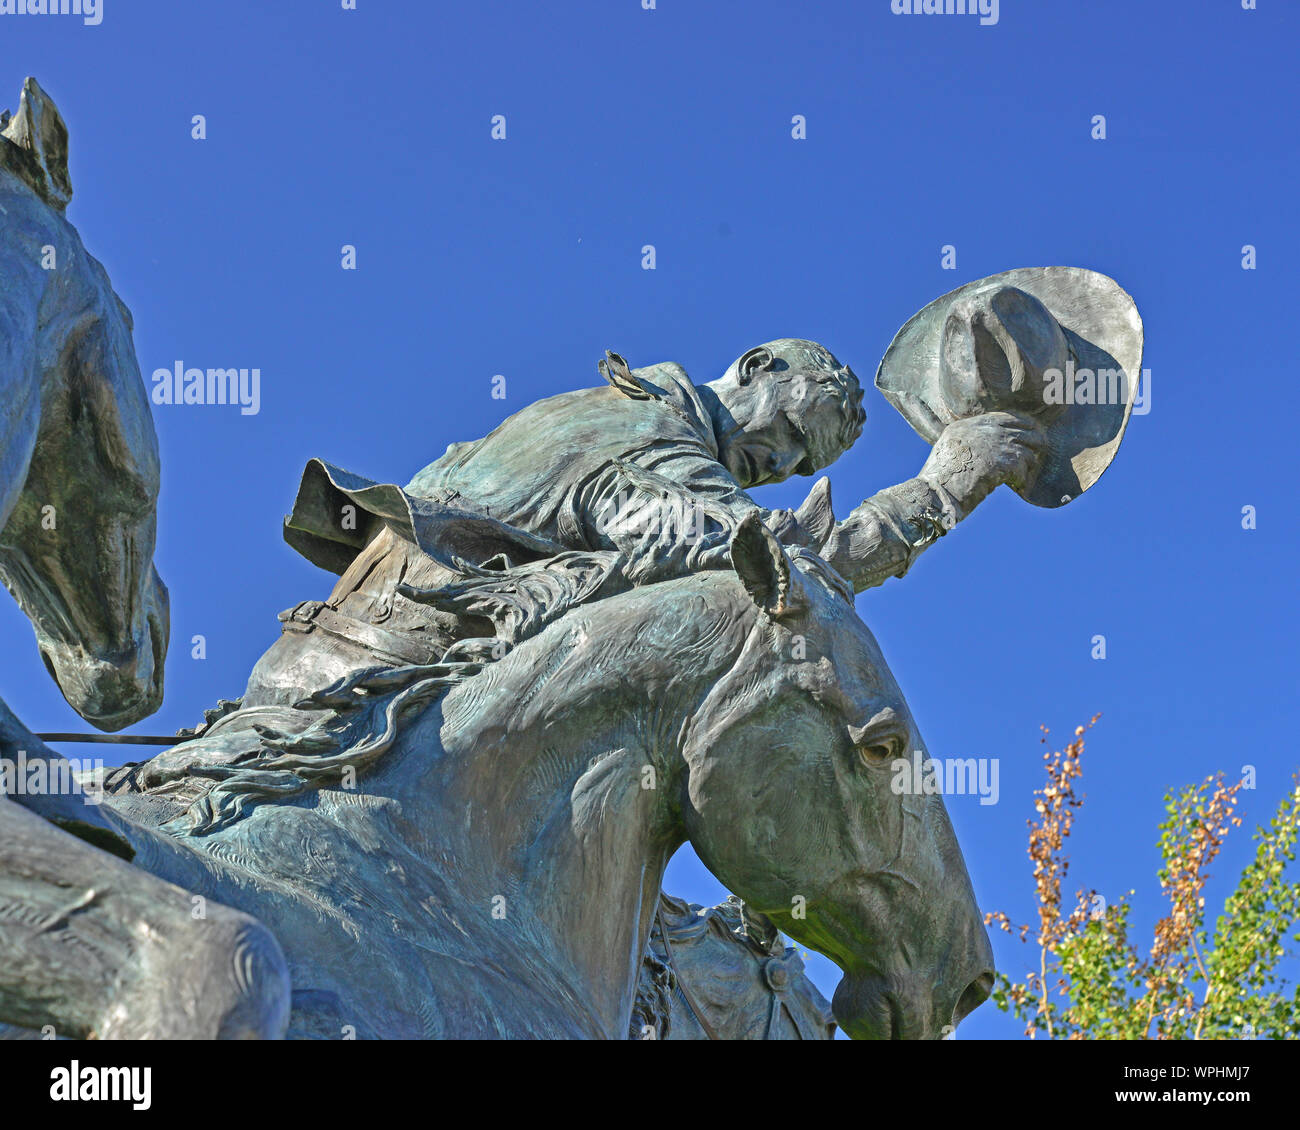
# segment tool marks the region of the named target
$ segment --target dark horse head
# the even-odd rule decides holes
[[[160,706],[169,623],[167,593],[153,565],[159,473],[158,447],[147,394],[135,357],[130,313],[114,292],[103,266],[88,254],[63,212],[72,193],[67,171],[67,131],[56,108],[32,78],[27,79],[17,115],[0,114],[0,578],[32,622],[44,663],[75,711],[102,730],[117,730],[148,715]]]

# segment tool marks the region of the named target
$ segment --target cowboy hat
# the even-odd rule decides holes
[[[1016,493],[1041,507],[1059,507],[1089,488],[1109,465],[1121,441],[1137,393],[1143,347],[1143,327],[1133,299],[1109,277],[1080,267],[1045,267],[1012,270],[973,282],[944,295],[913,316],[896,335],[877,371],[876,386],[922,437],[932,445],[949,422],[991,411],[1013,411],[1033,416],[1045,429],[1048,444],[1034,479]]]

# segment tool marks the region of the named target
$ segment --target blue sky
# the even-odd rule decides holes
[[[277,611],[328,592],[332,579],[293,555],[279,536],[304,461],[316,455],[381,480],[403,482],[453,441],[478,437],[532,399],[598,382],[594,364],[608,347],[638,364],[674,359],[703,382],[751,345],[783,335],[819,339],[866,377],[909,315],[953,286],[1012,267],[1068,263],[1111,274],[1135,297],[1145,323],[1152,411],[1134,419],[1115,463],[1094,490],[1059,511],[1037,510],[1003,489],[912,570],[859,599],[935,756],[1000,758],[1000,803],[948,802],[982,905],[1026,921],[1033,913],[1024,828],[1040,773],[1039,723],[1061,736],[1099,710],[1104,715],[1089,744],[1070,879],[1114,897],[1134,887],[1140,939],[1158,914],[1156,828],[1166,788],[1255,764],[1259,789],[1244,796],[1247,823],[1266,818],[1294,769],[1296,503],[1280,457],[1293,448],[1298,402],[1291,346],[1295,289],[1299,6],[1270,0],[1247,12],[1237,0],[1002,0],[998,21],[892,15],[889,0],[697,0],[461,3],[222,0],[218,3],[106,0],[100,27],[69,17],[0,16],[0,105],[15,108],[23,76],[33,73],[56,100],[71,129],[72,219],[134,313],[141,370],[185,364],[261,368],[261,413],[214,407],[157,407],[163,465],[158,565],[171,591],[173,636],[164,709],[136,730],[167,733],[241,690],[252,664],[278,634]],[[863,438],[830,471],[840,517],[871,492],[916,473],[928,449],[873,389]],[[84,729],[44,672],[22,615],[0,604],[4,698],[36,730]],[[707,903],[724,893],[685,848],[670,868],[669,890]],[[1017,1037],[1020,1025],[985,1006],[962,1027],[961,1037]],[[1216,868],[1212,908],[1251,852],[1243,827]],[[1027,947],[995,935],[999,966],[1016,975],[1035,963]],[[756,493],[768,505],[796,505],[812,481],[800,479]],[[829,996],[838,971],[814,957],[813,976]],[[340,270],[342,245],[357,247],[358,271]],[[207,141],[191,139],[192,115],[207,115]],[[1241,270],[1243,245],[1257,247],[1258,269]],[[641,270],[642,245],[656,246],[657,269]],[[507,140],[489,138],[495,114],[506,115]],[[807,140],[791,139],[793,115],[806,116]],[[1090,137],[1095,114],[1107,116],[1107,140]],[[507,376],[507,400],[490,397],[495,374]],[[207,659],[189,658],[195,634],[207,638]],[[945,244],[956,246],[956,271],[940,269]],[[1256,507],[1258,529],[1242,530],[1242,507]],[[1107,658],[1091,659],[1092,636],[1106,636]]]

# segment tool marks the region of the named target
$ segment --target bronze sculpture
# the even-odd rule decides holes
[[[112,774],[104,807],[74,829],[135,861],[97,863],[94,851],[0,801],[12,838],[0,847],[0,886],[49,855],[51,874],[1,895],[37,908],[33,922],[0,925],[33,960],[0,989],[0,1017],[29,1025],[51,1015],[70,1034],[197,1034],[624,1037],[636,1011],[660,907],[659,877],[670,853],[686,839],[760,920],[830,955],[847,973],[835,1000],[836,1021],[853,1036],[939,1037],[988,994],[992,957],[941,798],[894,793],[887,767],[925,745],[877,646],[851,606],[853,594],[898,575],[1002,482],[1042,505],[1059,505],[1094,483],[1121,439],[1140,364],[1141,326],[1124,292],[1093,273],[1051,267],[1002,275],[946,296],[908,324],[883,363],[876,382],[935,448],[918,476],[877,494],[837,522],[824,478],[796,511],[766,511],[747,491],[830,464],[860,433],[862,391],[852,371],[820,344],[785,338],[748,350],[716,381],[697,386],[671,362],[633,370],[613,352],[599,366],[607,382],[525,407],[483,439],[455,445],[403,489],[311,461],[284,532],[291,546],[340,578],[326,601],[306,601],[282,615],[284,634],[255,667],[245,691],[159,757]],[[109,1001],[41,959],[46,916],[70,937],[129,938],[134,925],[161,917],[179,937],[203,938],[204,989],[181,1016],[162,1015],[166,947],[149,979]],[[0,177],[17,202],[3,219],[7,234],[65,202],[58,113],[32,82]],[[157,703],[130,693],[155,678],[139,657],[91,681],[85,631],[51,662],[93,721],[121,725]],[[1124,376],[1123,399],[1096,413],[1051,402],[1052,370],[1110,360]],[[0,348],[17,357],[37,339],[26,265],[5,269]],[[158,583],[108,595],[108,618],[149,624],[155,658],[166,635]],[[127,373],[119,403],[141,396],[124,312],[106,308],[117,368]],[[32,537],[31,504],[8,515],[0,546]],[[50,445],[69,483],[85,480],[76,444]],[[152,523],[157,469],[135,492],[134,520]],[[188,896],[203,899],[210,915],[187,932],[178,917]],[[7,713],[7,749],[40,747]],[[151,451],[147,411],[130,432],[134,451]],[[108,961],[131,969],[141,954],[125,941]],[[49,479],[16,462],[11,486]],[[81,567],[104,567],[103,554],[80,552]]]

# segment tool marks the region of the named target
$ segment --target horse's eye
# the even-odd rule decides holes
[[[887,765],[904,756],[908,739],[906,726],[892,708],[885,708],[863,726],[849,726],[848,731],[849,738],[863,764],[872,767]]]
[[[863,762],[869,766],[877,766],[886,765],[895,760],[898,754],[898,744],[894,741],[884,741],[858,746],[858,753]]]

